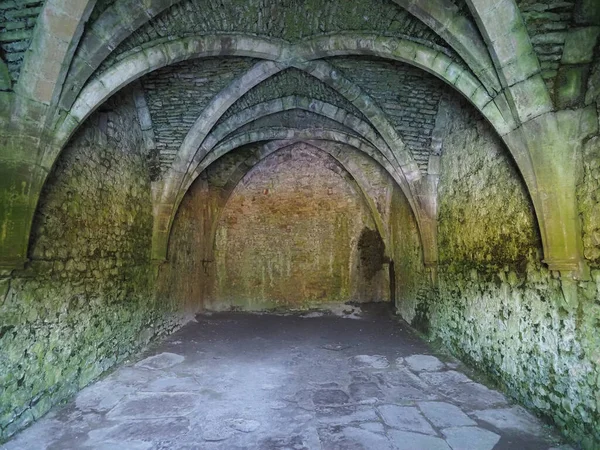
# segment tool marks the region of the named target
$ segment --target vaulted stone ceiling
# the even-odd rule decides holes
[[[294,129],[291,110],[305,110],[293,120],[317,123],[309,114],[325,115],[318,128],[336,129],[367,141],[380,152],[410,201],[435,262],[435,233],[424,230],[435,221],[435,158],[440,155],[439,136],[443,135],[444,119],[439,109],[445,82],[470,100],[505,139],[531,191],[547,253],[546,260],[578,271],[580,258],[576,242],[553,243],[561,233],[553,216],[566,217],[573,193],[563,193],[552,207],[537,197],[544,188],[535,147],[519,130],[559,108],[583,107],[595,100],[598,81],[592,66],[597,31],[593,9],[586,1],[571,5],[558,2],[453,2],[442,0],[422,4],[388,0],[345,2],[254,2],[181,0],[154,0],[141,7],[133,0],[67,3],[11,0],[2,4],[3,87],[8,105],[25,116],[15,127],[26,126],[35,141],[40,132],[52,138],[40,140],[39,166],[50,167],[71,134],[104,100],[135,79],[139,79],[138,109],[143,116],[146,145],[154,159],[157,206],[168,230],[184,187],[189,185],[199,160],[222,140],[235,135],[235,127],[243,134],[286,118],[288,133]],[[581,108],[569,120],[594,122]],[[165,252],[165,238],[156,236],[156,257]],[[25,242],[22,238],[13,258],[23,258]],[[241,118],[251,113],[271,119]],[[585,136],[587,130],[572,130],[575,135]],[[537,124],[553,130],[555,124]],[[25,230],[31,219],[23,217]]]
[[[71,210],[57,199],[40,201],[56,185],[74,195],[70,180],[63,185],[55,178],[65,173],[80,181],[88,177],[102,184],[102,176],[87,167],[74,175],[66,162],[77,158],[69,151],[75,143],[86,148],[85,158],[99,157],[89,148],[112,139],[125,147],[143,147],[144,162],[137,161],[129,175],[117,174],[110,180],[118,184],[149,166],[149,193],[131,192],[111,197],[115,205],[137,204],[124,223],[143,217],[152,239],[147,250],[155,264],[169,260],[169,244],[185,248],[189,224],[172,232],[178,214],[183,217],[213,201],[221,208],[240,181],[270,155],[299,145],[303,152],[317,154],[364,195],[372,226],[379,229],[388,249],[394,226],[386,224],[399,216],[416,229],[418,251],[411,247],[431,280],[436,281],[439,264],[451,253],[472,258],[474,270],[493,258],[512,265],[520,247],[541,239],[541,250],[533,258],[560,279],[566,303],[589,280],[600,261],[597,164],[583,156],[597,153],[600,88],[600,13],[596,0],[443,0],[421,1],[395,0],[220,0],[5,0],[0,5],[0,267],[9,274],[33,261],[47,261],[56,256],[51,243],[62,236],[45,233],[47,219]],[[496,174],[499,187],[513,175],[525,188],[504,189],[534,208],[528,213],[473,194],[460,211],[470,210],[467,219],[450,214],[442,194],[458,192],[462,177],[449,185],[440,181],[440,160],[452,154],[451,169],[467,177],[486,165],[505,164],[512,167]],[[472,206],[486,200],[526,236],[497,253],[505,235],[485,239],[483,254],[469,252],[469,236],[447,240],[449,218],[473,226],[493,226]],[[488,158],[461,172],[460,147],[490,146],[505,151],[506,160],[491,151]],[[145,251],[137,240],[132,246],[116,238],[107,251],[111,256],[123,252],[137,261]],[[90,231],[90,255],[103,252]],[[390,181],[396,190],[385,191],[374,179]],[[386,195],[403,205],[397,212],[386,203]],[[212,221],[202,232],[216,239]],[[129,160],[120,154],[108,166]],[[107,228],[116,224],[99,214]],[[540,400],[528,392],[527,402]],[[60,258],[73,257],[66,248]],[[178,276],[174,268],[165,278]],[[408,314],[420,318],[415,307]],[[471,193],[481,187],[473,181]],[[516,285],[505,275],[503,282]]]

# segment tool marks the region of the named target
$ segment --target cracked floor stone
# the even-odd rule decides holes
[[[351,320],[325,313],[310,315],[268,315],[233,313],[202,315],[169,338],[140,355],[140,361],[125,365],[83,390],[67,405],[54,410],[0,448],[6,450],[103,449],[178,450],[285,449],[308,450],[386,449],[395,450],[528,450],[571,449],[550,428],[519,406],[511,405],[504,395],[472,380],[459,370],[461,366],[434,356],[430,347],[381,306],[364,307],[360,320]]]

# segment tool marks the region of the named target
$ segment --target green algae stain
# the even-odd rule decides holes
[[[503,146],[484,123],[479,121],[462,104],[454,104],[454,120],[444,145],[439,193],[439,220],[438,231],[440,259],[438,287],[419,297],[413,309],[399,308],[405,318],[440,342],[465,361],[485,372],[511,396],[557,424],[567,436],[587,449],[597,448],[600,443],[600,403],[598,399],[600,364],[597,331],[600,320],[600,280],[566,284],[551,274],[541,263],[541,246],[533,209],[521,180]],[[597,201],[594,192],[596,184],[593,178],[579,187],[579,200],[583,218],[586,256],[595,255],[595,244],[590,237],[596,229],[589,219]],[[595,177],[589,170],[596,163],[588,148],[584,153],[584,177]],[[596,260],[588,260],[595,274]]]

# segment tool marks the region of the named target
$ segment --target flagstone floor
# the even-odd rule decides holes
[[[553,429],[544,425],[524,409],[511,403],[500,393],[474,381],[465,374],[466,368],[456,360],[434,356],[431,348],[405,325],[381,307],[369,307],[359,313],[352,307],[349,315],[321,313],[274,315],[223,313],[203,315],[145,353],[79,393],[68,405],[56,409],[8,442],[2,449],[129,449],[133,450],[186,449],[231,449],[418,450],[567,449]]]

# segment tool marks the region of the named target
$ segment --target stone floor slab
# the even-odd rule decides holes
[[[383,405],[378,408],[379,413],[386,424],[390,427],[403,430],[435,435],[436,432],[421,414],[417,408],[413,407],[403,407],[395,405]]]
[[[400,450],[450,450],[450,448],[446,442],[442,439],[437,437],[422,435],[422,434],[396,430],[393,430],[388,433],[395,449]]]
[[[197,392],[203,389],[202,387],[194,377],[165,377],[157,379],[142,387],[139,391],[146,392],[169,392],[173,393],[178,392]]]
[[[102,412],[111,410],[115,406],[125,397],[135,392],[136,388],[132,386],[113,381],[103,380],[95,384],[84,389],[76,396],[75,401],[77,408],[83,411],[93,411]]]
[[[250,433],[256,431],[260,427],[261,423],[258,421],[250,419],[237,418],[233,419],[227,419],[226,424],[234,430],[246,433]]]
[[[177,418],[138,420],[125,421],[110,427],[93,430],[88,433],[88,440],[87,445],[93,447],[98,446],[104,442],[127,442],[127,447],[130,441],[139,442],[150,442],[165,439],[171,439],[189,432],[189,419],[178,417]]]
[[[421,411],[429,421],[433,423],[434,426],[441,428],[478,425],[474,421],[467,416],[461,409],[456,406],[449,403],[439,402],[421,402],[418,404]]]
[[[427,371],[438,371],[444,369],[445,365],[437,358],[433,356],[429,355],[413,355],[403,359],[408,368],[416,372]]]
[[[454,450],[492,450],[496,444],[500,440],[500,436],[497,434],[479,427],[455,427],[441,430],[451,448]]]
[[[464,409],[471,410],[490,409],[488,408],[502,407],[507,405],[507,400],[504,395],[496,391],[492,390],[481,384],[480,383],[462,383],[441,385],[436,388],[455,403],[457,403]]]
[[[453,370],[437,372],[423,372],[419,374],[419,378],[425,382],[429,384],[437,386],[442,385],[471,382],[472,380],[464,374]]]
[[[340,449],[345,448],[351,449],[351,448],[368,450],[372,449],[385,450],[393,450],[392,444],[384,435],[360,428],[348,427],[343,430],[343,440],[338,443]]]
[[[181,363],[185,360],[184,356],[168,352],[163,353],[149,357],[137,363],[135,367],[153,370],[167,369]]]
[[[475,417],[490,424],[499,429],[512,431],[539,436],[543,436],[545,432],[539,421],[532,415],[523,408],[518,406],[514,406],[510,408],[494,409],[475,411],[472,413]]]
[[[188,393],[138,393],[133,396],[126,398],[107,414],[107,417],[111,419],[131,419],[152,418],[179,417],[190,413],[201,404],[199,395]]]

